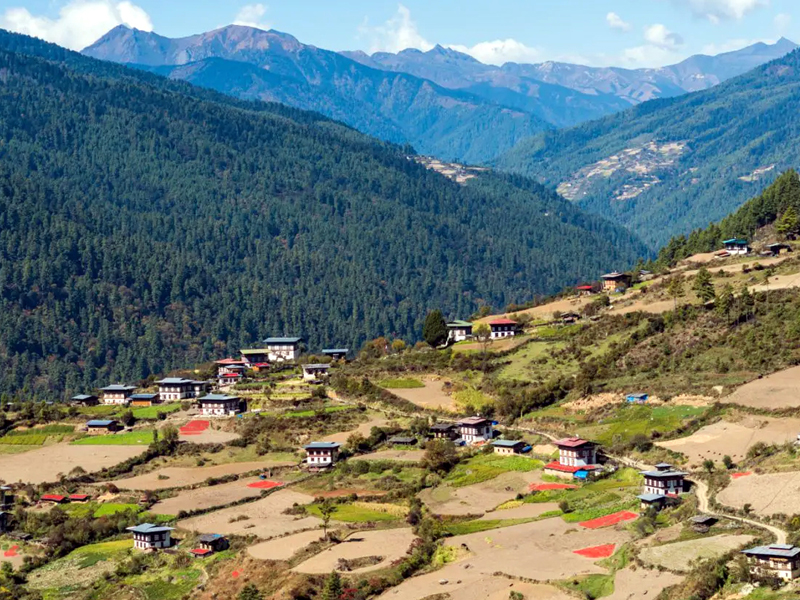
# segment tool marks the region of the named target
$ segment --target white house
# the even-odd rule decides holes
[[[275,337],[271,338],[267,338],[264,343],[268,351],[269,360],[275,362],[295,361],[299,359],[300,355],[300,344],[302,341],[302,337]]]
[[[467,444],[472,444],[489,441],[493,438],[493,429],[491,421],[485,418],[476,416],[460,420],[457,424],[458,431],[460,438],[464,440]]]
[[[745,255],[749,254],[751,249],[748,244],[747,240],[735,238],[723,241],[724,249],[731,255]]]
[[[209,394],[198,399],[201,415],[209,417],[217,417],[234,416],[239,413],[243,412],[242,401],[239,397],[220,394]]]
[[[148,523],[126,528],[133,533],[134,547],[141,550],[168,548],[171,546],[171,532],[174,528]]]
[[[135,387],[117,384],[113,384],[102,389],[103,395],[103,404],[127,405],[129,396],[135,391]]]
[[[333,442],[313,442],[303,447],[307,454],[305,462],[308,467],[314,469],[322,469],[331,467],[337,461],[340,444]]]
[[[672,495],[676,495],[684,492],[684,480],[687,473],[679,471],[673,470],[672,465],[665,463],[659,463],[654,471],[643,471],[644,481],[643,494]]]
[[[500,339],[508,337],[512,337],[516,335],[518,331],[518,323],[510,319],[503,318],[492,321],[489,324],[491,331],[491,339]]]
[[[179,401],[191,397],[193,389],[193,381],[182,378],[166,378],[156,382],[159,387],[159,396],[163,402],[170,402]]]
[[[800,548],[790,545],[773,544],[773,545],[756,547],[742,551],[747,559],[748,569],[751,574],[757,577],[772,576],[788,581],[795,579],[800,575]]]
[[[319,364],[307,364],[303,365],[303,377],[304,381],[312,382],[316,382],[327,377],[329,373],[330,365],[321,363]]]
[[[448,341],[454,343],[466,340],[472,337],[473,326],[470,322],[459,320],[457,320],[446,324],[448,332]]]

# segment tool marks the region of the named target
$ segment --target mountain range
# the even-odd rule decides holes
[[[654,248],[667,242],[673,235],[685,233],[728,215],[783,171],[796,166],[800,159],[800,50],[794,52],[706,90],[678,97],[647,102],[617,114],[570,129],[542,134],[524,142],[494,162],[498,168],[529,175],[557,188],[561,194],[586,209],[623,224]]]
[[[32,38],[0,32],[0,197],[0,394],[25,391],[26,397],[57,397],[111,381],[132,381],[234,352],[269,335],[303,335],[312,351],[327,346],[359,348],[364,341],[381,335],[418,340],[426,312],[439,306],[451,317],[466,317],[485,303],[497,307],[528,300],[614,268],[625,268],[649,251],[624,228],[583,212],[534,180],[484,171],[460,184],[418,163],[403,147],[376,140],[321,115],[273,103],[247,102],[140,70],[90,58]]]
[[[324,114],[386,141],[411,144],[419,153],[479,164],[498,156],[526,138],[555,128],[568,127],[624,110],[636,103],[654,98],[672,96],[707,87],[791,51],[796,46],[785,38],[773,45],[759,44],[714,57],[696,56],[670,68],[637,70],[589,68],[565,63],[486,65],[463,53],[438,46],[429,51],[406,50],[397,54],[349,52],[338,53],[303,44],[289,34],[235,25],[177,40],[119,25],[83,51],[87,56],[132,65],[248,100],[275,101]]]

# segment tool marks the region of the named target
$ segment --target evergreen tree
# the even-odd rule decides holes
[[[262,600],[263,596],[259,589],[253,584],[246,584],[240,592],[238,596],[238,600]]]
[[[694,280],[693,289],[702,303],[706,303],[715,299],[716,294],[711,275],[705,267],[701,267]]]
[[[332,571],[326,580],[322,592],[321,600],[340,600],[343,590],[343,586],[341,578],[338,572]]]
[[[423,330],[423,339],[432,347],[437,347],[443,344],[447,339],[448,334],[446,324],[441,310],[437,309],[428,313],[425,320]]]
[[[679,275],[675,275],[670,278],[667,289],[669,295],[674,301],[674,308],[677,310],[678,299],[683,297],[685,293],[683,278]]]
[[[732,285],[728,283],[723,286],[719,296],[716,298],[715,309],[717,314],[724,318],[729,318],[734,302],[734,291]]]
[[[797,233],[800,220],[794,206],[790,205],[787,208],[776,224],[776,229],[779,234],[788,237]]]

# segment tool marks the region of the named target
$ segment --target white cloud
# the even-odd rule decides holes
[[[505,39],[479,43],[471,47],[459,45],[450,45],[449,48],[468,54],[483,63],[501,66],[507,62],[530,63],[543,59],[539,49],[527,46],[513,39]]]
[[[152,21],[148,14],[140,7],[127,0],[116,2],[109,0],[73,0],[60,9],[57,18],[33,15],[25,8],[20,7],[7,9],[0,17],[0,27],[8,30],[33,36],[76,50],[85,48],[113,28],[121,24],[146,31],[152,31],[153,27]]]
[[[236,15],[234,20],[234,24],[257,28],[267,30],[271,28],[270,24],[262,19],[267,13],[268,7],[261,3],[244,5]]]
[[[680,35],[669,30],[662,24],[655,24],[646,28],[644,35],[645,41],[654,46],[667,50],[674,50],[683,45],[683,39]]]
[[[681,5],[688,6],[695,15],[709,19],[712,23],[717,23],[723,20],[735,19],[738,20],[742,18],[749,12],[758,8],[763,7],[769,4],[769,0],[673,0],[673,2]]]
[[[627,32],[631,30],[631,24],[625,21],[617,14],[613,12],[609,12],[606,16],[606,21],[609,27],[612,29],[620,31]]]
[[[789,29],[791,25],[792,19],[791,15],[787,13],[779,13],[774,17],[773,22],[775,29],[780,35],[784,35]]]

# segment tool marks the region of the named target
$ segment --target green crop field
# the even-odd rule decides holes
[[[597,423],[579,428],[579,434],[604,445],[609,445],[619,442],[626,442],[636,435],[644,435],[648,437],[653,432],[667,433],[676,429],[686,421],[701,416],[707,409],[703,407],[685,406],[669,406],[626,405],[619,408],[612,417],[608,417]]]
[[[476,520],[447,524],[444,528],[450,535],[463,535],[475,533],[532,522],[540,519],[538,518],[521,518],[517,519],[478,520]]]
[[[130,511],[137,513],[141,510],[141,507],[136,504],[124,503],[102,503],[94,510],[93,515],[96,518],[116,514],[121,512]]]
[[[467,461],[456,466],[454,470],[447,476],[446,480],[456,487],[469,485],[493,479],[503,473],[512,471],[527,472],[543,468],[543,462],[522,456],[502,456],[493,454],[475,456]]]
[[[377,521],[393,521],[402,518],[398,515],[392,514],[376,510],[372,510],[363,506],[356,506],[349,504],[336,505],[336,509],[330,519],[343,522],[359,523]],[[311,505],[306,507],[307,513],[320,517],[319,505]]]
[[[17,435],[13,436],[3,436],[0,440],[0,444],[9,445],[32,446],[38,446],[44,444],[48,437],[47,435]]]
[[[390,379],[385,379],[378,382],[378,386],[388,389],[404,389],[423,388],[424,384],[416,378],[392,378]]]
[[[75,445],[149,445],[153,440],[153,430],[142,430],[116,434],[90,436],[71,442]]]
[[[157,419],[159,413],[169,414],[180,410],[181,406],[180,403],[171,403],[169,404],[156,405],[148,407],[135,408],[132,410],[133,416],[137,419]]]

